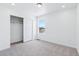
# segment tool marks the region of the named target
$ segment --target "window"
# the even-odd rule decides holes
[[[42,33],[45,31],[45,21],[43,20],[39,20],[39,32]]]

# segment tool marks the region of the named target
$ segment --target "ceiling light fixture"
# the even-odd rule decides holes
[[[42,3],[38,3],[36,4],[38,7],[42,7]]]
[[[65,8],[65,6],[63,5],[60,7]]]
[[[10,4],[13,6],[16,4],[14,3]]]

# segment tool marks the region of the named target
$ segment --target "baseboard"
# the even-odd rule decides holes
[[[24,40],[12,43],[10,44],[12,45],[20,43],[24,42],[22,41]]]
[[[39,40],[41,39],[37,39],[35,40]]]
[[[67,47],[71,48],[75,48],[76,50],[76,47],[65,45],[67,44],[63,44],[56,42],[52,42],[47,40],[43,40],[39,39],[42,41],[49,42],[47,43],[55,44]]]

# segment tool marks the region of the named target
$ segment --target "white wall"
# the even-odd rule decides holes
[[[9,15],[8,9],[0,7],[0,50],[2,50],[10,47],[10,19],[8,13]]]
[[[24,24],[24,42],[34,39],[32,37],[32,20],[25,17]],[[28,20],[27,21],[27,19],[28,19]]]
[[[39,33],[39,38],[42,40],[48,41],[54,43],[68,46],[72,47],[76,47],[76,43],[75,34],[75,27],[76,13],[76,8],[72,8],[74,9],[69,9],[53,12],[55,13],[52,13],[45,15],[39,17],[39,20],[45,20],[46,24],[46,31],[43,33]]]
[[[77,46],[76,44],[78,52],[79,52],[79,4],[77,4],[77,15],[76,26],[76,36]]]

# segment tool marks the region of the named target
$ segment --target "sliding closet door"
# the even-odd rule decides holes
[[[10,24],[11,24],[10,28],[11,32],[11,43],[15,43],[18,42],[23,41],[23,18],[12,16],[11,15],[11,20]]]

